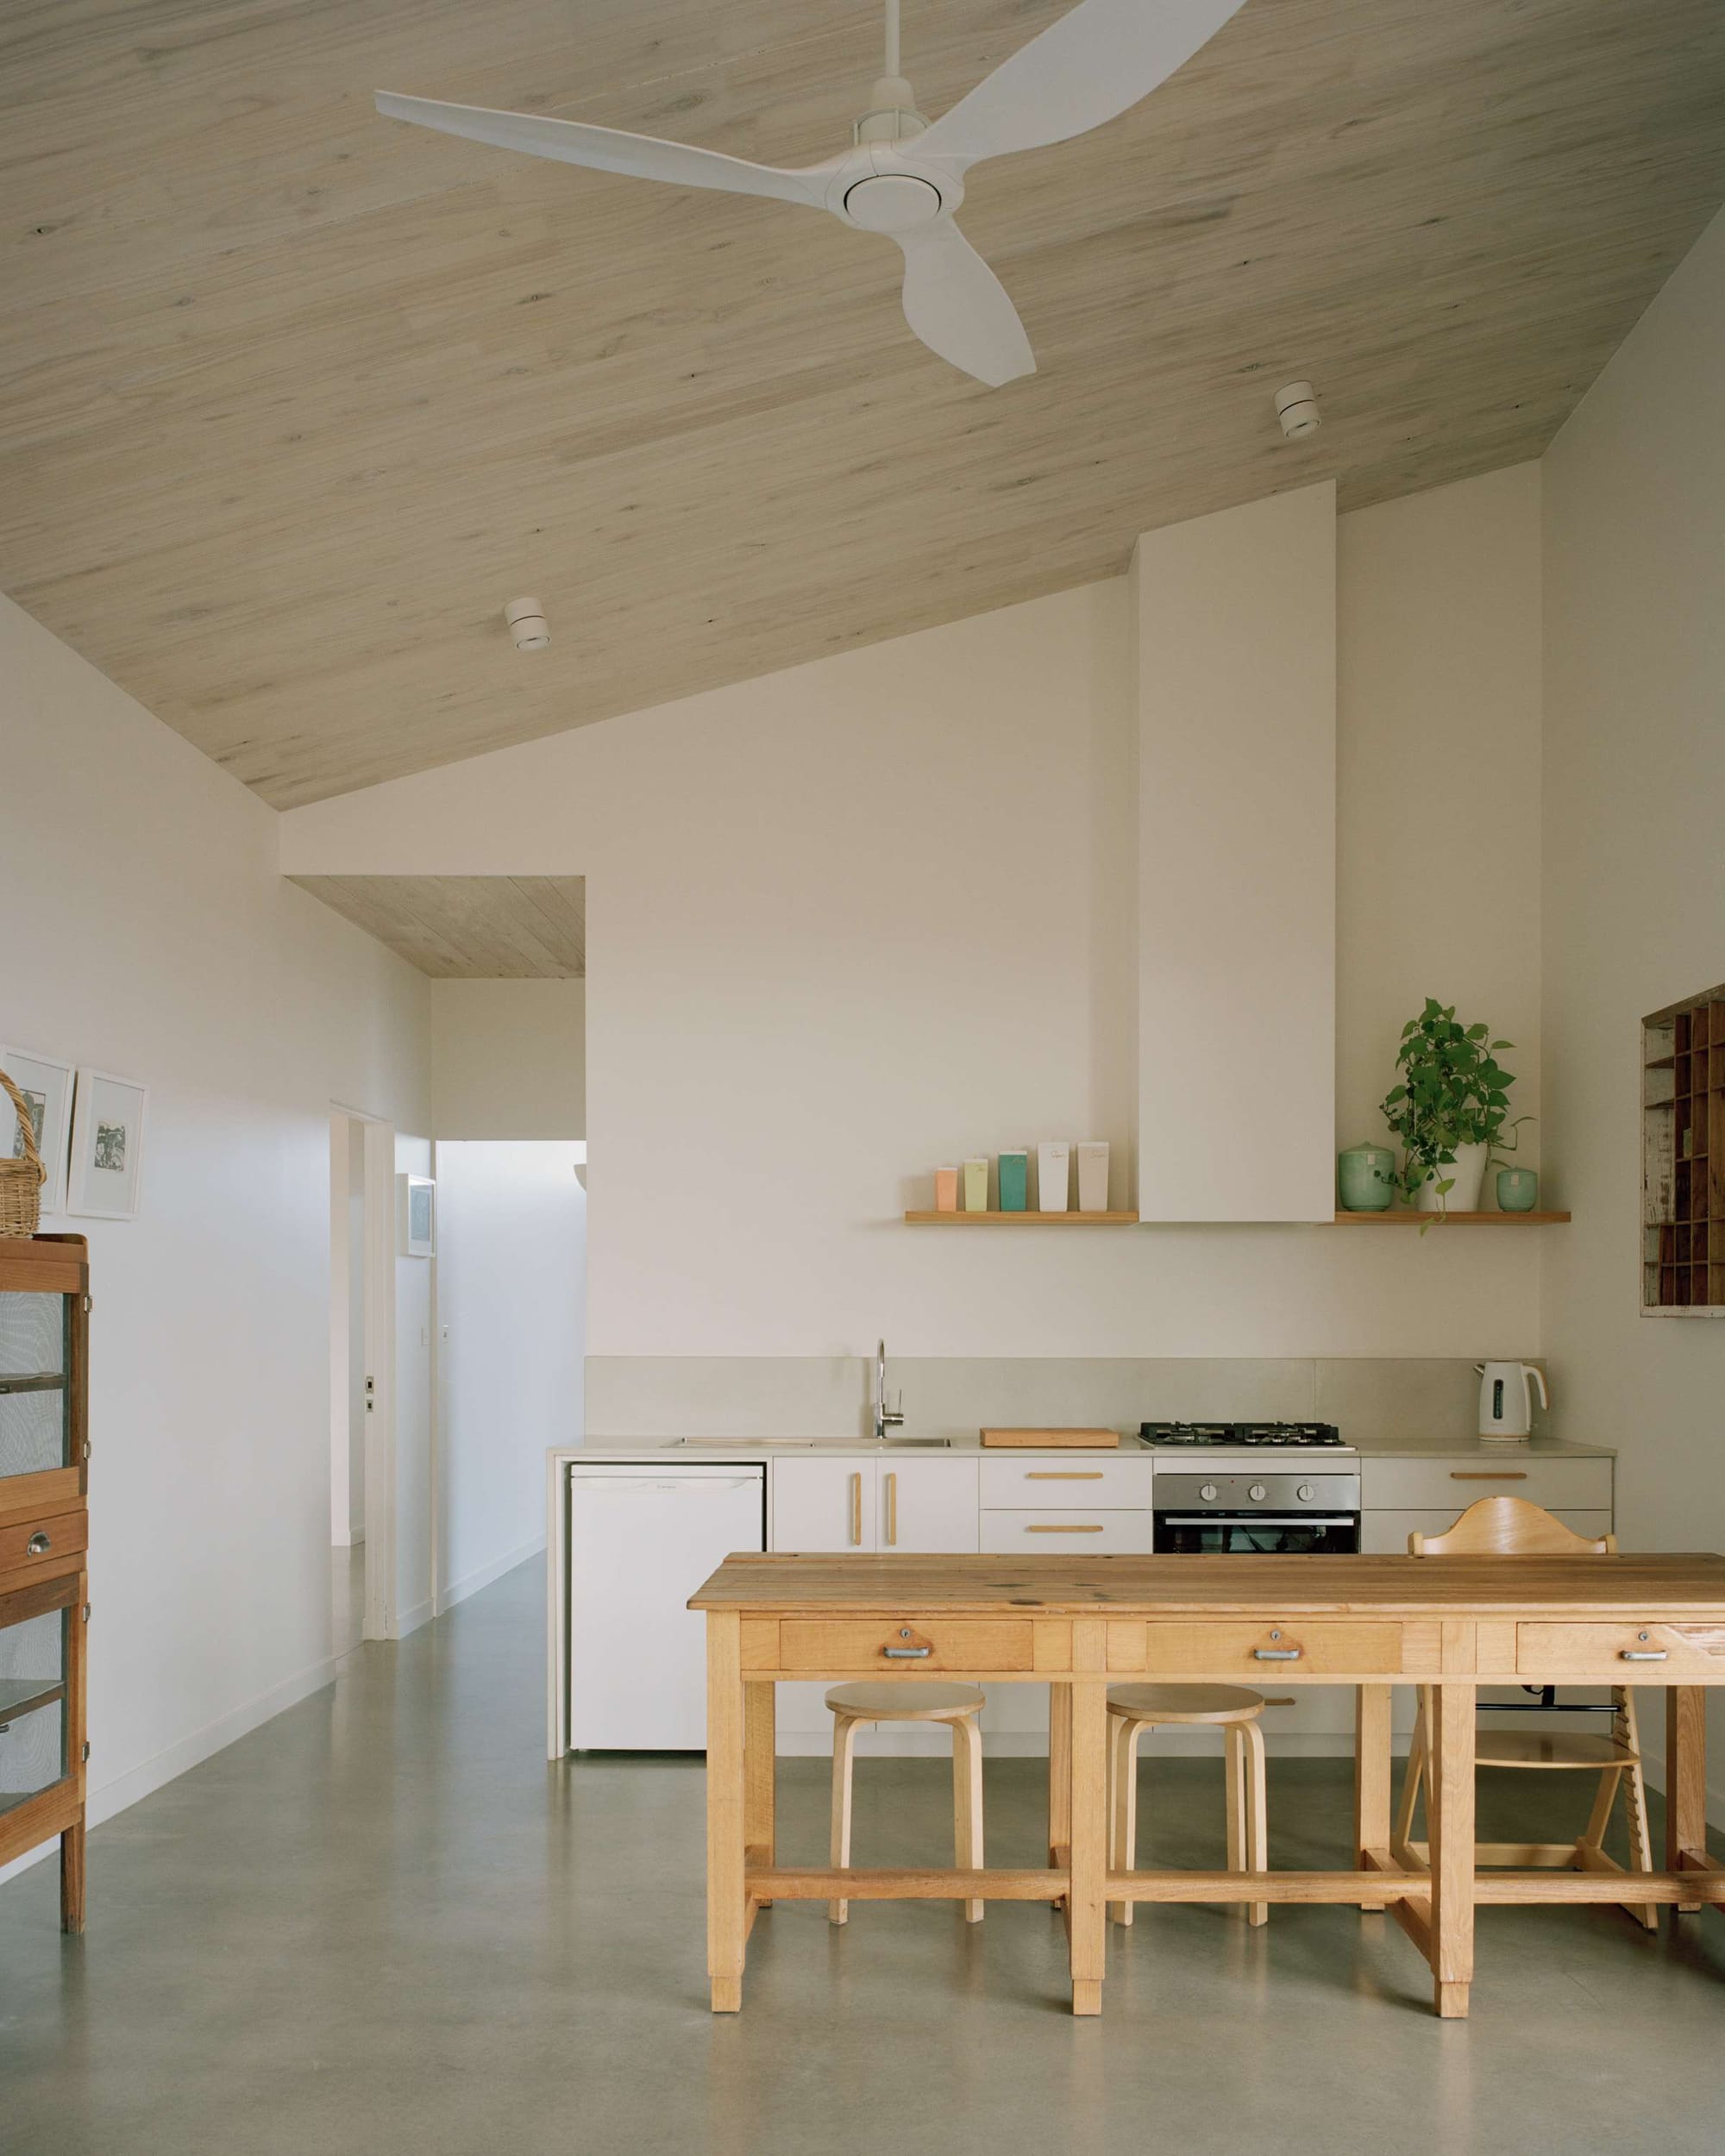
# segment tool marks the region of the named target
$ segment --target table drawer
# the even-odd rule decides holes
[[[27,1576],[34,1566],[51,1567],[56,1560],[86,1551],[88,1543],[88,1512],[82,1508],[53,1515],[9,1521],[0,1527],[0,1575],[16,1573]]]
[[[945,1620],[919,1623],[907,1617],[900,1620],[781,1620],[778,1628],[779,1667],[825,1675],[865,1670],[875,1675],[921,1673],[948,1670],[982,1672],[1029,1670],[1034,1666],[1032,1624],[1027,1620]]]
[[[1596,1682],[1654,1684],[1725,1679],[1725,1625],[1575,1622],[1571,1623],[1521,1623],[1517,1627],[1517,1671],[1541,1682],[1584,1677]]]
[[[1153,1462],[1145,1457],[1123,1459],[1070,1451],[1063,1454],[1023,1454],[1010,1458],[986,1457],[981,1462],[980,1501],[983,1507],[1094,1508],[1129,1507],[1148,1508],[1152,1501]]]
[[[1390,1676],[1402,1671],[1403,1655],[1402,1626],[1396,1622],[1323,1621],[1308,1624],[1291,1620],[1270,1624],[1189,1622],[1111,1623],[1108,1627],[1109,1670],[1141,1669],[1151,1676],[1241,1677],[1271,1685],[1280,1680],[1319,1675],[1337,1679]]]
[[[1610,1509],[1613,1501],[1612,1461],[1605,1457],[1544,1457],[1509,1447],[1502,1457],[1477,1453],[1427,1457],[1364,1457],[1360,1464],[1363,1508],[1446,1510],[1452,1519],[1477,1499],[1493,1495],[1514,1495],[1550,1509]]]
[[[1077,1508],[1056,1508],[984,1510],[980,1516],[980,1550],[984,1554],[1098,1555],[1113,1553],[1150,1554],[1153,1548],[1153,1514],[1148,1509]]]

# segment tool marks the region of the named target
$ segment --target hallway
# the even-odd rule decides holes
[[[548,1767],[542,1759],[542,1570],[529,1564],[396,1648],[363,1647],[340,1682],[93,1833],[89,1932],[80,1943],[57,1933],[52,1863],[0,1887],[0,2140],[21,2156],[531,2156],[542,2150],[608,2156],[836,2156],[908,2147],[960,2156],[1018,2147],[1103,2156],[1157,2146],[1189,2155],[1274,2147],[1283,2156],[1499,2155],[1512,2101],[1518,2156],[1603,2149],[1707,2156],[1716,2148],[1725,1926],[1709,1917],[1649,1937],[1607,1910],[1491,1910],[1484,1917],[1475,2019],[1450,2026],[1428,2017],[1423,1967],[1393,1926],[1337,1908],[1279,1908],[1260,1934],[1215,1909],[1171,1908],[1114,1940],[1104,2020],[1076,2026],[1065,2010],[1062,1927],[1043,1908],[1000,1905],[973,1931],[938,1904],[860,1908],[839,1934],[815,1904],[773,1911],[756,1930],[744,2015],[716,2022],[704,2009],[700,1763],[643,1756]],[[942,1856],[950,1814],[943,1764],[869,1760],[859,1768],[857,1860]],[[1272,1761],[1273,1862],[1339,1862],[1352,1769],[1342,1760]],[[1145,1770],[1146,1829],[1171,1861],[1204,1858],[1220,1827],[1219,1768],[1155,1760]],[[1039,1762],[1007,1760],[988,1768],[990,1858],[1032,1853],[1039,1834]],[[787,1847],[815,1855],[825,1832],[825,1763],[781,1762]]]

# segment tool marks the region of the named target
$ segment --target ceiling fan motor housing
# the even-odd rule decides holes
[[[885,76],[876,80],[870,94],[870,109],[853,124],[853,143],[858,146],[873,141],[898,141],[923,133],[929,122],[915,108],[914,95],[907,80],[900,76]]]

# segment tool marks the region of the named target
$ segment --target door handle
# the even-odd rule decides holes
[[[926,1658],[932,1651],[932,1645],[913,1646],[914,1647],[885,1647],[882,1651],[884,1658],[900,1659]]]
[[[51,1539],[47,1532],[38,1532],[30,1536],[26,1545],[27,1555],[41,1555],[47,1553],[52,1547]]]
[[[1624,1650],[1620,1651],[1620,1659],[1631,1663],[1661,1662],[1668,1658],[1667,1650]]]
[[[1102,1470],[1026,1470],[1024,1480],[1103,1480]]]
[[[1302,1651],[1299,1646],[1286,1648],[1257,1648],[1253,1651],[1255,1658],[1264,1661],[1291,1661],[1301,1658]]]
[[[1529,1478],[1525,1471],[1461,1471],[1451,1470],[1450,1479],[1463,1481],[1524,1481]]]
[[[858,1472],[850,1476],[850,1541],[853,1545],[860,1545],[862,1536],[862,1475]]]
[[[886,1542],[889,1547],[896,1545],[897,1516],[896,1472],[888,1472],[885,1477],[886,1517]]]
[[[1051,1534],[1084,1533],[1100,1533],[1105,1531],[1102,1523],[1088,1524],[1026,1524],[1025,1532]]]

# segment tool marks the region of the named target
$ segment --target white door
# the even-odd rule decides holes
[[[973,1553],[978,1551],[978,1464],[975,1459],[907,1458],[901,1455],[881,1462],[877,1466],[879,1549],[918,1553]]]
[[[769,1546],[775,1551],[844,1552],[876,1549],[876,1465],[872,1460],[781,1456],[774,1460],[772,1470],[772,1519]]]
[[[571,1467],[569,1496],[569,1745],[572,1749],[704,1751],[706,1743],[705,1620],[686,1602],[728,1554],[762,1549],[763,1471],[758,1465],[741,1469],[688,1467],[662,1473],[595,1465]]]

